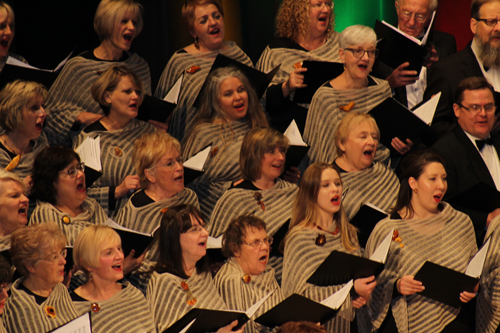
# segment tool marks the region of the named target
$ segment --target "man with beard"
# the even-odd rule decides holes
[[[457,88],[462,79],[475,76],[484,77],[490,82],[496,92],[500,92],[500,23],[500,0],[472,0],[470,25],[474,38],[465,49],[437,62],[430,68],[428,84],[424,96],[425,101],[441,90],[442,94],[433,120],[431,137],[426,138],[426,142],[433,142],[450,130],[456,121],[453,110],[454,95]]]

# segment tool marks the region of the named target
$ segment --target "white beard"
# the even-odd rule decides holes
[[[479,39],[480,51],[480,57],[482,61],[484,66],[489,68],[500,69],[500,47],[492,47],[490,43],[483,44]]]

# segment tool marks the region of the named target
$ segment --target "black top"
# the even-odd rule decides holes
[[[257,188],[251,181],[247,180],[242,180],[244,181],[238,184],[239,185],[234,185],[234,181],[231,185],[230,189],[236,188],[237,189],[244,189],[256,191],[261,191],[261,189]]]
[[[153,199],[148,196],[145,192],[145,190],[139,190],[131,199],[131,201],[135,208],[136,207],[142,207],[155,202]]]
[[[18,287],[18,290],[21,290],[25,292],[29,295],[34,297],[37,304],[40,305],[45,301],[46,301],[48,297],[44,297],[33,293],[32,291],[25,287],[23,283],[20,283]]]
[[[269,44],[269,48],[273,49],[276,48],[283,48],[300,50],[303,51],[308,52],[310,51],[304,48],[294,41],[288,38],[284,37],[279,37],[281,38],[277,38],[274,40]]]
[[[1,149],[7,152],[7,153],[11,159],[15,158],[17,155],[14,153],[13,153],[9,150],[0,142],[0,149]]]
[[[105,60],[97,58],[94,54],[94,50],[89,50],[84,52],[79,55],[80,56],[86,59],[97,61],[102,61],[117,62],[117,61],[109,60]],[[125,61],[131,56],[126,52],[122,52],[122,56],[118,61],[121,62]]]
[[[94,131],[107,131],[107,130],[102,124],[100,121],[101,120],[99,120],[95,122],[86,127],[84,130],[85,133],[90,133]]]

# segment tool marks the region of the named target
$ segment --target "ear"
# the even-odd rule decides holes
[[[106,91],[104,93],[104,100],[109,104],[111,104],[110,92]]]
[[[26,268],[30,274],[35,274],[36,272],[36,268],[35,270],[34,265],[30,264],[29,263],[26,267]]]
[[[236,246],[238,245],[232,244],[231,246],[231,250],[233,254],[236,258],[239,258],[241,255],[241,251],[240,247]]]
[[[458,120],[459,117],[460,111],[460,106],[458,104],[454,103],[453,106],[454,113]]]
[[[194,38],[196,38],[197,37],[194,32],[195,31],[189,30],[189,34]]]
[[[344,49],[339,49],[339,56],[341,60],[341,62],[345,64],[345,53]]]
[[[345,145],[343,144],[341,140],[339,140],[338,145],[341,151],[345,153],[346,151]]]
[[[471,18],[470,23],[470,28],[473,34],[476,35],[477,28],[477,24],[478,22],[473,18]]]
[[[399,9],[399,5],[398,1],[395,1],[395,7],[397,11]]]
[[[418,185],[417,186],[417,182],[415,178],[414,177],[410,177],[408,181],[409,185],[412,190],[412,191],[416,189]]]
[[[144,173],[146,177],[150,183],[156,183],[156,177],[154,171],[153,173],[150,169],[146,169],[145,168]]]

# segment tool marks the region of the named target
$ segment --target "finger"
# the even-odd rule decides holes
[[[402,70],[410,65],[409,62],[406,62],[402,64],[395,70],[401,71],[399,70]]]
[[[307,68],[303,67],[302,68],[296,69],[292,72],[293,74],[293,72],[298,73],[303,73],[307,71]]]

